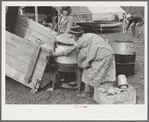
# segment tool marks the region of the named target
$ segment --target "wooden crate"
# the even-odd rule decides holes
[[[49,82],[49,78],[44,73],[48,60],[46,57],[49,55],[50,50],[53,50],[54,46],[53,44],[53,40],[57,33],[44,26],[29,19],[25,17],[18,15],[15,23],[14,28],[12,33],[6,31],[6,75],[19,82],[31,88],[34,93],[38,91],[39,87],[43,87],[47,85]]]
[[[37,91],[41,83],[42,77],[48,60],[46,58],[47,55],[49,55],[49,52],[38,45],[34,43],[27,41],[11,33],[6,31],[6,76],[10,77],[15,80],[33,89],[31,90],[34,92],[36,92]]]

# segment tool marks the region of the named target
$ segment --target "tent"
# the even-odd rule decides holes
[[[114,19],[115,15],[118,15],[119,19],[122,19],[123,18],[123,14],[126,13],[120,6],[71,6],[72,10],[72,14],[70,15],[72,15],[75,22],[86,22],[90,21],[105,20],[109,20],[109,21]],[[59,6],[54,6],[57,11],[59,12],[61,7]]]
[[[119,19],[122,19],[123,18],[123,14],[126,12],[119,6],[105,6],[95,7],[91,6],[89,7],[88,5],[88,9],[92,12],[92,21],[97,20],[113,20],[116,14],[117,16],[118,14]]]

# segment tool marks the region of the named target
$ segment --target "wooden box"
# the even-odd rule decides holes
[[[53,42],[53,40],[57,33],[44,26],[29,19],[25,17],[18,15],[16,20],[15,23],[14,28],[12,33],[6,31],[6,76],[7,76],[33,89],[31,91],[35,93],[38,89],[39,87],[43,87],[47,85],[49,82],[49,78],[44,76],[44,72],[49,59],[47,58],[49,55],[51,49],[52,51],[54,47]]]
[[[111,95],[107,95],[107,92],[103,93],[104,92],[99,91],[99,88],[94,88],[94,99],[97,103],[102,104],[136,104],[136,90],[137,89],[133,88],[130,84],[127,89],[123,92],[121,92],[118,94]]]

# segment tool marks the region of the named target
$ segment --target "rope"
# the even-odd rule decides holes
[[[92,25],[90,22],[89,23],[96,32],[98,34],[99,34],[96,30]]]

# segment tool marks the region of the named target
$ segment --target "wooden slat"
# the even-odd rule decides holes
[[[26,73],[27,70],[29,65],[13,57],[9,55],[6,55],[6,64],[13,67],[14,68],[19,71],[22,71],[20,72]]]
[[[54,44],[53,46],[50,46],[46,44],[43,44],[41,45],[42,49],[43,49],[49,52],[50,53],[51,49],[53,52],[54,48]]]
[[[36,47],[36,48],[33,53],[32,56],[28,69],[26,73],[25,80],[27,82],[28,82],[32,75],[37,61],[38,60],[38,56],[40,52],[41,47],[40,49],[40,47]]]
[[[6,43],[6,54],[7,54],[19,60],[28,64],[29,66],[30,60],[31,62],[32,55],[16,48],[15,46],[11,45],[8,43]],[[45,66],[47,62],[47,59],[46,61],[45,56],[47,56],[49,54],[46,50],[42,49],[42,51],[40,53],[37,64],[36,65],[36,70],[37,74],[36,77],[40,79],[41,77],[40,72],[43,72],[45,70]],[[25,70],[26,72],[27,74],[27,70]]]
[[[42,49],[39,56],[35,69],[33,76],[34,77],[40,80],[42,80],[43,75],[45,70],[45,68],[47,64],[48,60],[47,61],[45,57],[50,54],[46,51]],[[40,69],[40,70],[39,71],[39,69]]]
[[[31,81],[31,83],[27,83],[24,81],[25,73],[23,73],[8,65],[6,65],[6,76],[7,76],[25,85],[31,88],[34,88],[35,87],[35,83],[34,85]]]
[[[50,54],[46,51],[42,49],[41,50],[40,54],[38,60],[38,61],[35,68],[40,69],[42,71],[46,70],[45,69],[46,64],[48,60],[46,60],[46,56]]]
[[[38,32],[33,30],[29,28],[28,29],[25,36],[24,35],[24,39],[28,39],[27,38],[30,40],[35,42],[33,43],[37,43],[34,41],[37,39],[39,39],[45,43],[50,46],[54,46],[51,44],[53,44],[53,40],[42,34],[38,33]],[[31,37],[33,38],[34,36],[34,40],[31,40],[30,37]]]
[[[34,43],[26,41],[26,40],[15,35],[6,31],[6,42],[7,42],[15,46],[19,49],[23,50],[24,51],[32,54],[34,49],[35,49],[37,45]]]
[[[32,79],[31,84],[35,84],[34,85],[32,88],[34,87],[37,82],[37,80],[42,80],[43,74],[48,60],[45,59],[45,56],[49,54],[49,50],[53,49],[53,45],[52,40],[54,38],[55,34],[54,34],[55,32],[50,30],[49,28],[44,27],[44,26],[33,21],[23,17],[22,19],[22,17],[16,21],[15,25],[14,32],[18,36],[15,36],[19,38],[15,39],[17,38],[14,38],[14,35],[10,37],[8,35],[6,41],[18,48],[17,49],[29,52],[31,55],[33,52],[33,51],[36,47],[37,46],[35,42],[33,42],[37,39],[39,39],[45,42],[42,46],[41,44],[42,49],[41,54],[40,54],[36,65],[35,70],[33,73],[32,71],[33,75]],[[26,85],[27,87],[29,83],[25,82],[25,80],[24,79],[26,75],[21,76],[21,78],[17,75],[19,77],[18,79],[15,75],[15,79],[19,81],[21,79],[23,79],[24,81],[22,82],[21,80],[21,83]],[[30,44],[28,46],[24,48],[24,43]],[[14,69],[13,73],[16,69],[17,72],[17,69],[13,68]],[[32,47],[30,46],[35,45]],[[22,41],[19,40],[23,39],[22,40]],[[45,48],[46,50],[46,51],[44,50]],[[26,41],[29,40],[31,41]],[[28,60],[29,61],[32,59]],[[25,74],[28,72],[24,73]]]
[[[9,44],[11,43],[6,43],[6,54],[7,54],[19,60],[28,64],[29,64],[32,56],[33,55],[29,53],[17,48],[16,46]]]
[[[15,24],[20,23],[26,26],[27,27],[28,27],[36,31],[37,31],[42,34],[48,37],[49,38],[54,38],[52,37],[56,36],[57,33],[54,31],[38,23],[34,22],[34,21],[29,19],[26,17],[25,17],[18,15],[16,22],[17,23]]]
[[[53,48],[54,44],[53,46],[53,40],[50,38],[49,38],[46,36],[42,34],[37,31],[23,25],[19,23],[18,23],[16,28],[14,29],[14,33],[19,36],[34,43],[36,43],[36,40],[39,39],[44,42],[45,45],[48,45],[44,47],[50,50],[52,48]]]

